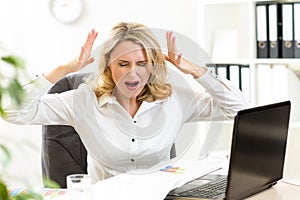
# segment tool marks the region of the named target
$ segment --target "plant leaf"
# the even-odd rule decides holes
[[[0,161],[1,163],[4,167],[8,164],[11,159],[11,156],[9,150],[2,144],[0,144],[0,152],[1,150],[0,154],[1,158],[0,156],[1,160]],[[4,156],[1,156],[2,155]]]
[[[13,55],[8,55],[10,56],[5,56],[1,58],[4,61],[12,65],[16,68],[26,69],[25,68],[25,61],[21,58],[17,56]]]
[[[5,112],[2,106],[2,91],[3,91],[0,85],[0,115],[1,117],[5,117]]]
[[[24,96],[25,92],[22,86],[16,78],[12,80],[8,86],[7,89],[8,92],[10,97],[15,101],[17,105],[20,105]]]
[[[48,188],[58,188],[56,189],[60,188],[62,187],[58,184],[58,183],[54,181],[49,179],[50,178],[43,178],[43,182],[45,187]]]
[[[0,200],[8,200],[9,196],[8,195],[8,191],[6,186],[0,179]]]
[[[34,192],[25,192],[27,193],[23,193],[10,197],[10,200],[43,200],[43,197],[38,194]]]

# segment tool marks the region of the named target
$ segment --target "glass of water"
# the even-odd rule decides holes
[[[91,182],[91,178],[89,175],[85,174],[72,174],[67,176],[67,185],[69,200],[90,200],[91,198],[91,192],[90,192],[92,184]]]

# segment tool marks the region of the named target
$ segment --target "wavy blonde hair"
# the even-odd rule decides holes
[[[113,82],[111,71],[109,67],[107,67],[109,62],[111,53],[118,44],[123,41],[131,41],[141,46],[146,52],[147,57],[148,61],[151,65],[150,70],[150,76],[148,81],[141,92],[137,97],[137,101],[145,101],[152,102],[159,99],[164,99],[170,96],[172,92],[171,85],[166,82],[167,72],[165,60],[159,44],[152,32],[148,28],[142,24],[130,22],[120,22],[111,29],[110,36],[106,42],[105,42],[100,55],[99,71],[100,73],[97,79],[96,85],[94,90],[97,97],[100,97],[104,95],[112,95],[115,85],[114,80]]]

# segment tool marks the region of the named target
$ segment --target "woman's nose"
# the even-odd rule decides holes
[[[129,71],[132,72],[136,72],[136,64],[134,63],[133,62],[130,66],[130,67]]]

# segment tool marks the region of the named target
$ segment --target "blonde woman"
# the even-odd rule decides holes
[[[174,34],[170,32],[166,33],[168,53],[164,55],[157,40],[149,28],[141,24],[120,22],[112,28],[109,37],[102,47],[99,66],[99,76],[93,84],[84,83],[77,89],[58,94],[45,94],[52,84],[70,73],[78,71],[94,61],[91,55],[93,44],[98,32],[92,30],[89,34],[79,56],[71,62],[60,66],[49,72],[42,75],[26,86],[29,100],[18,110],[7,110],[7,120],[13,123],[22,124],[57,124],[73,126],[81,138],[88,152],[88,171],[95,182],[120,173],[138,169],[148,169],[160,163],[170,160],[170,150],[180,130],[185,123],[194,121],[209,120],[232,119],[238,110],[242,109],[248,105],[241,92],[228,81],[222,81],[214,74],[208,71],[206,67],[197,66],[184,59],[182,55],[177,53]],[[166,65],[166,60],[171,63],[183,73],[190,75],[208,91],[206,92],[188,90],[170,85],[167,81],[168,73]]]

